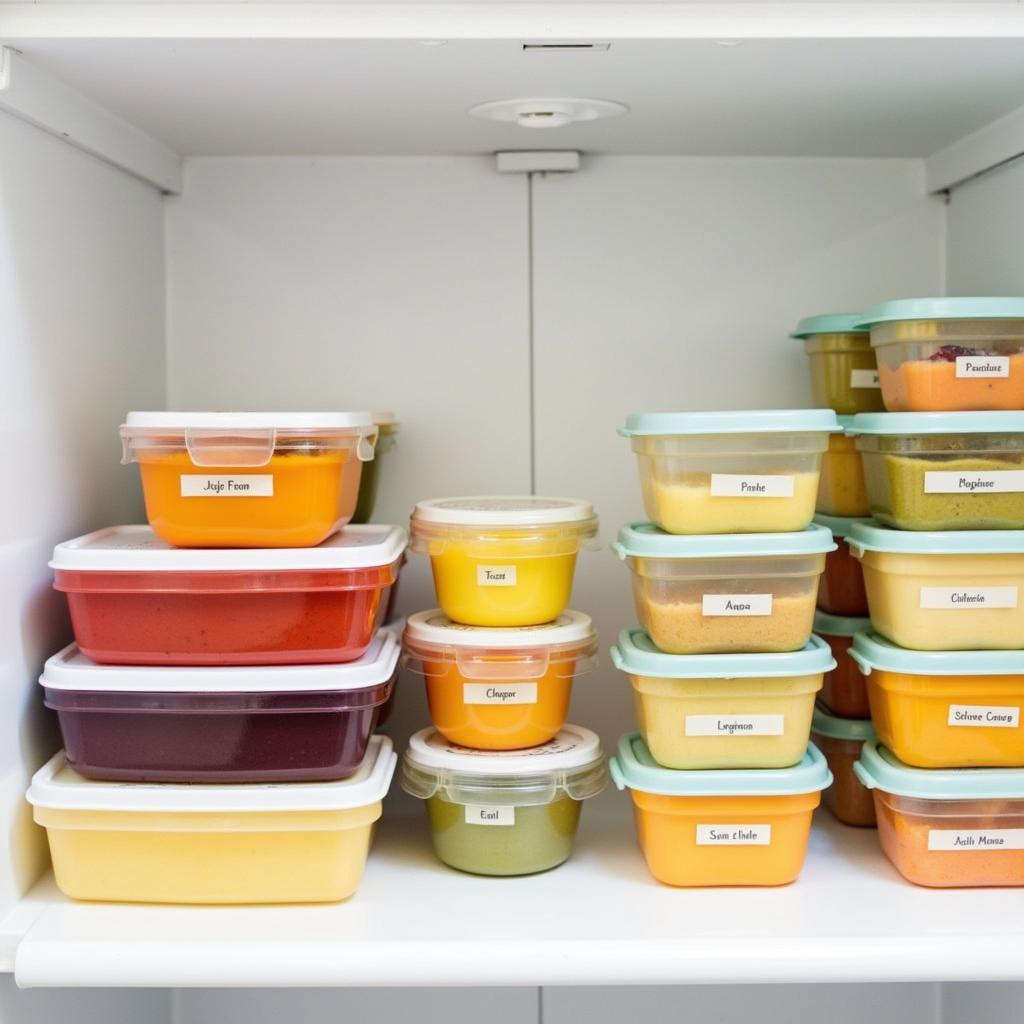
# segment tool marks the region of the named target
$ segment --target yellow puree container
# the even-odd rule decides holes
[[[373,829],[397,762],[389,738],[373,737],[358,773],[341,782],[264,785],[121,784],[86,780],[67,765],[62,751],[37,772],[26,797],[33,807],[35,821],[46,828],[57,886],[74,899],[124,902],[230,904],[328,902],[344,900],[353,894],[361,880]]]

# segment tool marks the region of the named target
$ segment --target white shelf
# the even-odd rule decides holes
[[[586,809],[575,856],[566,866],[544,875],[515,879],[484,879],[449,871],[432,858],[424,819],[392,816],[383,820],[363,885],[348,904],[293,907],[203,908],[76,904],[59,895],[50,877],[41,881],[0,929],[9,965],[22,986],[309,986],[629,984],[767,982],[1024,980],[1024,890],[925,891],[901,880],[879,852],[875,832],[845,828],[819,811],[805,872],[796,884],[782,889],[673,890],[652,881],[637,849],[626,796],[609,793]]]

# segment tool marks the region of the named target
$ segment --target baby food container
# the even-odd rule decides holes
[[[566,609],[570,599],[577,552],[581,546],[592,544],[597,532],[597,518],[590,504],[577,499],[527,497],[475,497],[428,500],[417,503],[412,518],[412,549],[429,555],[439,604],[446,615],[457,622],[469,625],[498,627],[527,626],[553,621]]]
[[[435,853],[448,866],[474,874],[496,876],[533,874],[558,866],[570,857],[583,800],[600,792],[606,784],[606,769],[598,737],[587,729],[567,724],[554,738],[535,748],[503,752],[479,750],[452,745],[435,729],[425,729],[412,736],[402,764],[401,783],[406,792],[425,801]]]
[[[610,762],[611,776],[618,789],[630,788],[639,843],[651,873],[660,882],[675,886],[772,886],[794,881],[803,866],[813,813],[832,778],[821,752],[809,745],[796,766],[776,770],[674,771],[658,766],[638,733],[621,737],[616,755]]]
[[[819,513],[815,517],[814,522],[830,531],[838,546],[826,555],[825,571],[821,578],[818,593],[818,606],[833,615],[849,617],[862,617],[868,614],[867,599],[861,565],[852,555],[848,545],[844,542],[856,521],[870,524],[873,520],[827,516]]]
[[[875,356],[867,330],[858,326],[861,314],[841,313],[808,317],[801,320],[791,337],[802,341],[809,360],[812,401],[815,406],[830,408],[842,415],[883,410],[883,405]]]
[[[683,536],[664,533],[649,523],[624,526],[612,548],[630,566],[637,617],[659,649],[668,653],[685,654],[797,651],[804,647],[810,637],[819,579],[825,567],[826,553],[837,548],[828,530],[814,525],[796,533]]]
[[[828,448],[823,455],[816,504],[816,512],[830,516],[849,517],[866,517],[870,511],[862,456],[858,450],[855,436],[848,432],[853,425],[854,417],[841,415],[838,420],[843,432],[833,434],[829,437]]]
[[[810,523],[814,511],[822,454],[827,449],[829,434],[840,429],[832,410],[803,410],[630,414],[620,434],[630,438],[638,463],[645,510],[649,518],[660,528],[674,534],[769,533],[800,531]]]
[[[1024,528],[1024,413],[961,413],[957,414],[873,414],[856,417],[851,430],[858,435],[857,444],[863,458],[871,514],[882,523],[904,530],[979,530]]]
[[[901,647],[922,651],[1007,649],[1024,649],[1024,531],[944,532],[913,533],[859,523],[854,525],[846,541],[863,568],[871,620],[874,630]]]
[[[596,666],[597,638],[590,618],[580,612],[566,611],[553,622],[538,626],[501,629],[458,625],[439,610],[421,612],[410,617],[403,636],[404,665],[424,675],[432,723],[449,742],[487,750],[504,750],[535,746],[553,738],[566,722],[573,678]]]
[[[864,677],[853,660],[848,655],[856,633],[870,628],[870,620],[866,618],[849,618],[837,616],[818,610],[814,620],[814,630],[829,646],[836,664],[835,668],[826,673],[819,700],[834,714],[843,718],[856,719],[866,719],[870,717],[867,687]]]
[[[405,530],[390,526],[352,526],[315,547],[291,549],[173,549],[145,526],[121,526],[103,530],[57,545],[50,566],[55,572],[55,588],[66,593],[79,649],[94,661],[114,664],[189,665],[296,664],[349,661],[360,657],[369,647],[397,577],[406,544]]]
[[[639,729],[656,763],[671,769],[783,768],[798,763],[806,748],[816,692],[821,689],[824,673],[836,665],[826,644],[815,636],[802,651],[782,654],[759,654],[683,656],[660,653],[642,630],[623,631],[611,652],[614,665],[630,677]]]
[[[74,899],[128,902],[225,904],[324,902],[344,900],[355,892],[363,872],[374,824],[381,817],[381,802],[390,785],[396,759],[389,739],[375,736],[355,774],[345,781],[289,785],[131,785],[87,780],[73,770],[60,752],[34,775],[27,797],[37,823],[46,828],[57,886]]]
[[[888,858],[905,878],[919,885],[935,887],[1024,886],[1024,769],[922,769],[906,766],[877,740],[866,743],[853,770],[865,786],[873,789],[881,847]]]
[[[343,778],[358,770],[380,710],[392,690],[399,652],[397,635],[382,629],[363,658],[346,664],[328,665],[195,668],[111,666],[97,665],[71,645],[47,660],[41,678],[46,706],[57,712],[69,765],[87,777],[105,780],[191,782],[299,782]]]
[[[1020,718],[1024,702],[1024,651],[958,651],[924,652],[900,649],[880,637],[865,632],[856,636],[850,656],[867,679],[872,717],[879,740],[904,763],[919,768],[1024,767],[1024,729]]]
[[[288,413],[130,412],[121,428],[123,463],[139,463],[147,517],[155,532],[168,543],[184,547],[304,547],[318,544],[351,519],[357,499],[362,463],[372,460],[377,431],[370,413]]]
[[[811,737],[824,756],[833,777],[832,785],[823,792],[823,803],[837,820],[852,826],[863,827],[875,827],[876,820],[873,796],[854,773],[854,765],[858,760],[864,743],[874,738],[871,721],[834,716],[819,705],[814,712]]]
[[[865,311],[857,326],[870,330],[871,343],[877,357],[883,399],[889,411],[1024,410],[1024,297],[947,297],[898,300],[884,303]]]
[[[373,412],[371,417],[379,432],[373,459],[363,464],[359,483],[357,503],[350,522],[356,524],[368,523],[372,518],[378,491],[380,466],[382,457],[394,447],[399,426],[394,414],[390,412]]]

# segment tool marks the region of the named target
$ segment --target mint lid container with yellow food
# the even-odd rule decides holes
[[[850,415],[860,412],[882,411],[883,407],[875,356],[867,330],[858,326],[861,317],[860,313],[834,313],[807,317],[801,320],[790,336],[803,342],[810,370],[812,405],[833,409],[838,415]]]

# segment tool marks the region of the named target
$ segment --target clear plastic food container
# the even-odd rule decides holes
[[[949,297],[899,300],[883,303],[864,312],[857,326],[870,330],[871,344],[876,353],[885,408],[894,412],[909,412],[1024,409],[1024,297]]]
[[[857,634],[850,656],[866,678],[873,721],[880,741],[906,764],[921,768],[1024,767],[1024,729],[1021,718],[1024,707],[1024,651],[966,651],[921,652],[898,648],[879,636],[863,632]]]
[[[612,548],[631,570],[637,618],[660,650],[674,654],[777,652],[801,650],[810,638],[819,580],[826,564],[826,553],[837,548],[828,530],[814,525],[797,533],[682,536],[664,533],[649,523],[624,526]]]
[[[638,841],[652,875],[660,882],[675,886],[775,886],[796,880],[804,863],[813,812],[820,802],[820,792],[833,781],[823,756],[812,744],[795,767],[774,770],[676,771],[658,766],[638,733],[621,737],[616,754],[610,761],[611,778],[619,789],[631,789]]]
[[[873,520],[828,516],[820,513],[815,516],[814,523],[830,531],[838,546],[826,555],[825,571],[821,578],[818,591],[818,606],[833,615],[847,617],[863,617],[869,614],[861,564],[853,557],[845,540],[849,535],[855,523],[862,522],[870,524]]]
[[[830,408],[841,415],[851,415],[860,412],[882,411],[883,406],[876,360],[868,331],[857,326],[862,314],[841,313],[815,316],[801,319],[791,337],[802,341],[809,360],[812,402],[816,406]],[[837,512],[833,514],[861,514]]]
[[[593,546],[598,520],[590,503],[574,499],[523,496],[519,497],[477,497],[437,499],[417,503],[412,518],[412,550],[429,554],[438,601],[445,614],[455,621],[466,625],[501,627],[526,626],[554,621],[569,605],[577,553],[582,546]]]
[[[27,795],[36,822],[46,828],[57,886],[69,897],[82,900],[190,904],[249,904],[341,901],[353,895],[361,880],[374,825],[381,815],[382,801],[389,788],[396,761],[389,739],[374,737],[357,772],[345,781],[296,785],[134,785],[89,781],[72,770],[61,752],[36,773]]]
[[[753,411],[631,414],[620,434],[629,438],[637,458],[645,509],[649,518],[660,528],[673,534],[769,533],[802,531],[810,522],[815,508],[822,454],[828,447],[829,435],[840,428],[832,410]]]
[[[845,718],[831,714],[820,705],[815,708],[811,737],[824,756],[833,777],[833,784],[823,792],[823,803],[838,821],[857,827],[875,827],[876,819],[873,796],[854,773],[854,765],[858,760],[864,743],[874,738],[871,721]]]
[[[381,708],[392,691],[399,652],[397,636],[382,629],[366,654],[357,661],[336,665],[195,668],[111,666],[96,665],[72,645],[47,660],[41,678],[46,706],[57,712],[69,764],[84,776],[111,781],[217,783],[302,782],[343,778],[358,769]]]
[[[937,887],[1024,886],[1024,769],[921,769],[906,766],[877,740],[866,743],[854,770],[861,782],[873,791],[881,846],[887,857],[906,879],[921,886]]]
[[[957,414],[875,414],[856,417],[851,430],[858,435],[857,444],[863,458],[871,514],[882,523],[904,530],[979,530],[1024,528],[1024,413],[961,413]]]
[[[507,750],[541,745],[554,737],[566,722],[573,679],[596,666],[597,636],[590,618],[579,612],[567,611],[550,624],[505,629],[466,626],[455,623],[438,609],[410,616],[403,635],[404,665],[424,676],[431,721],[449,742],[487,750]]]
[[[671,769],[783,768],[798,763],[806,748],[816,692],[821,689],[824,674],[836,665],[826,644],[815,636],[802,651],[784,654],[760,654],[683,656],[660,653],[642,630],[624,630],[611,653],[614,666],[630,676],[638,727],[656,763]]]
[[[390,592],[396,582],[406,544],[404,529],[386,526],[354,526],[309,549],[183,549],[170,547],[145,526],[123,526],[106,529],[57,545],[50,566],[55,571],[55,589],[66,593],[78,648],[94,661],[113,664],[154,665],[223,665],[296,664],[349,661],[363,656],[384,616]]]
[[[816,512],[823,515],[843,517],[866,517],[870,510],[862,456],[858,450],[855,436],[847,432],[854,422],[853,417],[843,416],[838,418],[843,431],[829,436],[828,449],[823,453],[816,505]]]
[[[149,523],[163,540],[180,547],[304,547],[317,545],[350,520],[355,508],[363,463],[372,460],[377,433],[370,413],[314,413],[130,412],[121,428],[123,463],[138,462]]]
[[[1014,650],[1024,648],[1024,531],[941,532],[915,533],[856,523],[847,539],[852,552],[862,563],[873,629],[899,646],[915,650]]]
[[[583,800],[599,793],[606,786],[606,768],[598,737],[587,729],[567,724],[552,740],[534,748],[512,751],[485,751],[449,744],[437,730],[425,729],[412,736],[402,764],[401,783],[406,792],[425,801],[435,854],[442,862],[455,869],[479,875],[508,876],[532,874],[554,868],[567,860],[572,851]]]
[[[356,507],[351,519],[352,524],[362,524],[370,522],[373,516],[378,491],[380,467],[383,456],[394,448],[399,427],[393,412],[373,412],[373,421],[379,432],[373,459],[363,464],[360,479]]]
[[[867,687],[864,677],[848,653],[858,632],[870,629],[870,620],[866,618],[850,618],[837,616],[818,610],[814,620],[814,630],[829,646],[836,664],[835,668],[826,673],[819,701],[836,716],[848,719],[868,719],[870,715]]]

